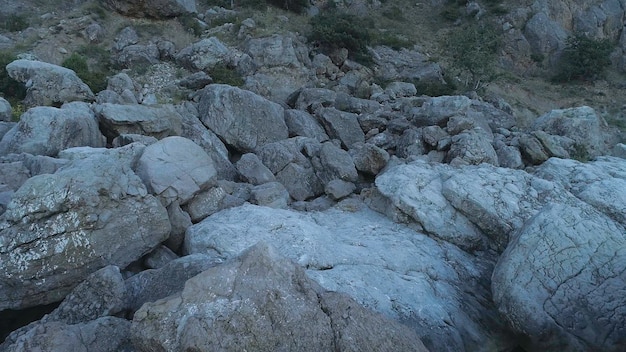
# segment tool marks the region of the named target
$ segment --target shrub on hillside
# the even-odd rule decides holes
[[[9,32],[16,32],[21,31],[29,27],[29,22],[26,16],[22,14],[10,14],[4,15],[0,18],[0,29],[3,29]]]
[[[371,57],[367,50],[367,45],[369,45],[371,40],[369,32],[357,17],[349,14],[332,12],[324,12],[312,18],[310,22],[312,27],[311,32],[308,38],[311,42],[317,43],[321,50],[328,53],[336,50],[342,48],[348,49],[349,57],[354,60],[363,63],[367,63],[371,62]]]
[[[265,0],[271,5],[292,12],[299,14],[304,13],[308,7],[309,3],[308,0]]]
[[[62,62],[62,66],[73,70],[82,81],[89,86],[91,90],[95,93],[99,92],[105,89],[107,84],[106,79],[106,73],[101,71],[93,71],[89,69],[86,57],[83,56],[77,53],[74,53]]]
[[[583,35],[578,34],[568,38],[566,46],[559,62],[559,69],[553,80],[557,82],[569,82],[575,80],[594,80],[598,78],[611,63],[609,57],[614,47],[608,39],[596,40]]]
[[[7,65],[18,58],[11,52],[4,51],[0,53],[0,93],[4,98],[8,100],[14,105],[16,102],[24,99],[26,95],[26,89],[25,85],[11,78],[8,74],[6,70],[6,65]]]
[[[452,58],[458,69],[470,73],[465,83],[467,85],[472,84],[476,90],[483,84],[492,80],[496,77],[497,71],[497,65],[498,51],[501,45],[501,35],[493,24],[486,22],[473,22],[461,27],[456,28],[448,37],[446,43],[447,48],[452,54]]]

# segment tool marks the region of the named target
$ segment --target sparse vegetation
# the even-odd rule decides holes
[[[17,58],[13,52],[8,51],[0,52],[0,94],[14,106],[20,101],[24,99],[26,95],[26,89],[25,85],[11,78],[6,71],[6,66]]]
[[[323,12],[311,19],[312,30],[309,36],[310,41],[316,43],[322,51],[328,53],[343,48],[347,49],[350,58],[364,64],[369,64],[372,60],[367,48],[371,41],[369,30],[362,25],[362,21],[358,19],[353,15],[344,13],[328,12]]]
[[[226,84],[239,87],[243,85],[244,81],[242,77],[235,69],[223,64],[221,64],[212,68],[209,72],[210,77],[212,78],[214,83]]]
[[[613,46],[609,40],[598,40],[579,34],[568,38],[566,47],[560,59],[558,73],[553,77],[553,81],[558,82],[569,82],[577,80],[582,81],[592,81],[598,78],[611,63],[609,56],[613,49]]]
[[[21,31],[29,27],[29,22],[27,16],[24,14],[10,14],[6,15],[2,15],[0,18],[0,29],[5,30],[9,32],[16,32]]]
[[[292,12],[300,14],[305,12],[309,4],[308,0],[265,0],[271,5]]]
[[[77,53],[74,53],[62,62],[62,66],[73,70],[81,80],[88,85],[93,92],[99,92],[105,89],[107,84],[107,72],[99,70],[91,70],[88,65],[86,57]]]
[[[498,51],[501,45],[501,34],[497,31],[496,26],[489,22],[486,21],[482,22],[471,22],[464,26],[456,28],[448,37],[446,43],[448,50],[452,55],[452,59],[458,69],[462,70],[461,75],[465,77],[464,81],[466,86],[472,86],[472,89],[476,90],[480,88],[485,84],[495,79],[498,73],[497,64],[497,57]]]
[[[198,37],[202,34],[203,30],[203,29],[198,20],[194,15],[190,14],[186,14],[178,17],[178,20],[184,28],[194,35],[194,36]]]

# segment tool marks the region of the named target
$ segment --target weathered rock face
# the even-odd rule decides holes
[[[506,335],[494,309],[489,305],[489,278],[493,264],[486,254],[476,258],[447,243],[435,241],[366,208],[360,203],[346,200],[343,206],[321,212],[305,213],[247,205],[215,213],[187,230],[184,247],[186,253],[203,253],[226,259],[235,257],[257,242],[262,241],[274,246],[281,254],[293,259],[307,269],[307,274],[327,289],[347,293],[366,306],[414,328],[431,351],[488,350],[492,346],[504,347],[512,343],[511,337]],[[161,310],[156,304],[148,309]]]
[[[385,46],[378,46],[373,49],[373,56],[374,60],[382,69],[377,74],[383,80],[401,80],[421,82],[423,83],[445,85],[442,70],[438,64],[431,62],[427,56],[415,50],[411,50],[403,49],[399,52]]]
[[[495,302],[499,310],[515,330],[527,336],[529,340],[526,347],[532,350],[587,350],[620,351],[626,347],[626,298],[621,292],[626,285],[626,241],[624,228],[582,202],[577,206],[551,204],[526,223],[500,258],[493,274],[492,288]]]
[[[188,13],[196,13],[196,3],[192,0],[162,0],[152,1],[142,0],[138,1],[124,0],[102,0],[105,4],[125,16],[138,17],[168,18]]]
[[[182,205],[188,202],[198,192],[209,187],[215,182],[216,172],[213,162],[207,153],[200,147],[190,140],[182,137],[172,136],[161,140],[145,148],[137,164],[136,171],[147,186],[149,192],[158,197],[165,207],[175,201]]]
[[[422,351],[426,350],[416,335],[406,327],[383,318],[358,306],[356,302],[339,294],[326,292],[305,275],[304,270],[279,254],[277,250],[259,243],[230,262],[209,269],[187,281],[182,292],[165,300],[147,304],[135,313],[132,325],[133,341],[140,351],[171,350],[185,350],[189,349],[231,351],[251,350],[344,351],[377,351],[383,349]],[[377,336],[370,335],[373,329],[377,329]]]
[[[60,109],[52,107],[38,107],[32,108],[22,115],[18,124],[4,136],[0,142],[0,155],[11,153],[27,153],[35,155],[55,156],[63,149],[82,146],[105,147],[105,139],[98,127],[98,122],[88,104],[76,102],[63,105]]]
[[[1,219],[0,232],[0,260],[3,264],[0,282],[0,310],[9,308],[16,309],[59,301],[76,285],[93,271],[110,264],[124,267],[155,247],[169,235],[170,227],[166,210],[153,196],[149,195],[141,180],[132,171],[131,166],[142,151],[142,146],[130,145],[124,148],[109,151],[95,150],[74,154],[74,160],[54,174],[45,174],[30,178],[14,195]]]
[[[106,104],[96,105],[94,109],[102,128],[102,132],[111,140],[121,134],[139,134],[163,138],[169,136],[181,134],[182,117],[176,111],[174,107],[170,105],[156,106],[132,105],[125,105],[105,103]]]
[[[245,152],[254,151],[265,144],[288,138],[288,130],[284,120],[284,109],[279,105],[248,91],[227,85],[213,84],[200,91],[199,96],[198,108],[201,121],[228,144],[240,151]]]
[[[585,106],[561,110],[554,110],[538,118],[533,125],[533,129],[545,131],[550,134],[566,137],[574,141],[572,146],[571,144],[570,154],[577,157],[585,159],[592,158],[605,152],[604,140],[601,128],[606,124],[595,112],[592,108]]]
[[[128,351],[131,343],[129,334],[131,323],[125,319],[113,317],[104,317],[82,324],[67,324],[59,322],[42,323],[17,338],[13,343],[0,345],[0,351],[5,352],[34,351],[65,351],[88,352],[109,352]]]
[[[247,39],[243,46],[244,52],[250,56],[254,70],[247,74],[245,88],[276,102],[284,102],[290,94],[304,86],[310,86],[311,74],[308,68],[312,65],[309,56],[309,48],[297,38],[295,34],[281,35],[276,34],[268,37]]]
[[[0,97],[0,121],[11,121],[12,119],[12,108],[9,102],[3,98]]]
[[[209,70],[219,64],[227,63],[231,54],[230,49],[217,38],[215,37],[211,37],[195,43],[181,50],[176,56],[176,61],[184,67],[193,70]]]
[[[26,60],[21,59],[14,61],[6,66],[6,71],[11,78],[23,83],[29,82],[27,93],[24,103],[29,106],[42,106],[58,104],[74,101],[91,101],[96,98],[90,88],[78,78],[75,72],[67,68],[51,64],[45,62]]]

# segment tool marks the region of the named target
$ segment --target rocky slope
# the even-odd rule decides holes
[[[367,67],[349,59],[344,49],[324,55],[293,30],[268,33],[250,17],[236,25],[212,26],[210,22],[238,12],[189,1],[102,1],[107,15],[68,16],[56,25],[3,34],[0,43],[14,49],[18,41],[38,33],[31,53],[6,65],[8,75],[27,86],[20,121],[11,121],[11,104],[0,97],[0,319],[5,338],[0,351],[184,351],[188,350],[435,351],[591,350],[618,351],[626,350],[626,146],[601,112],[589,106],[566,106],[530,116],[529,106],[508,103],[492,89],[479,94],[426,96],[416,82],[445,85],[445,64],[428,59],[426,46],[397,50],[382,45],[369,48],[375,63]],[[595,34],[624,42],[615,22],[623,20],[626,4],[618,1],[563,1],[556,3],[521,4],[502,18],[520,47],[504,53],[518,69],[525,65],[526,45],[545,56],[544,70],[562,47],[558,33],[593,28]],[[108,78],[106,88],[95,92],[73,71],[59,66],[61,38],[73,38],[91,45],[110,45],[110,57],[120,69]],[[200,37],[139,36],[147,25],[177,23],[166,18],[191,13],[207,27]],[[242,76],[241,87],[217,81],[223,67]],[[15,315],[26,315],[27,310],[42,309],[31,324],[9,324]],[[346,6],[354,13],[382,5],[355,2]],[[614,69],[619,70],[623,47],[614,49]],[[59,13],[40,16],[43,24],[58,21]],[[288,28],[298,17],[277,17]],[[75,3],[80,14],[93,3]],[[606,95],[619,98],[619,89]]]

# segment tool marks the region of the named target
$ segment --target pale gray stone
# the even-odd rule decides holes
[[[254,185],[258,185],[276,181],[275,177],[272,173],[254,153],[248,153],[241,156],[240,160],[235,165],[240,175],[244,181]]]

